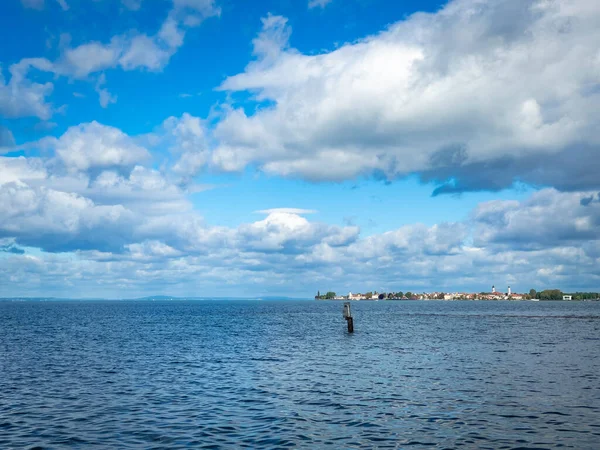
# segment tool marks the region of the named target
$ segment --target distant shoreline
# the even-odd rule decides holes
[[[259,297],[160,297],[127,298],[70,298],[48,297],[4,297],[0,298],[0,302],[80,302],[95,301],[118,302],[124,302],[129,301],[134,302],[166,302],[189,301],[270,301],[274,300],[291,301],[311,301],[315,299],[309,297],[303,298],[279,296]]]
[[[568,300],[560,299],[556,300],[546,299],[542,300],[532,299],[503,299],[505,298],[497,299],[354,299],[350,300],[343,298],[336,298],[332,299],[313,299],[318,302],[328,301],[335,302],[365,302],[369,303],[376,302],[531,302],[535,303],[540,302],[595,302],[600,301],[600,298],[592,299],[574,299]]]
[[[19,302],[36,303],[59,302],[92,302],[96,301],[117,303],[118,302],[175,302],[192,301],[196,302],[211,301],[303,301],[330,302],[362,302],[366,303],[381,302],[492,302],[598,302],[600,299],[544,300],[518,299],[406,299],[355,299],[349,300],[344,298],[326,299],[303,298],[293,297],[280,297],[272,296],[270,297],[192,297],[142,298],[125,298],[121,299],[99,298],[66,298],[50,297],[46,298],[30,297],[6,297],[0,298],[0,303],[10,303]]]

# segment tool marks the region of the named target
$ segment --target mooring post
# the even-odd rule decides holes
[[[349,333],[353,333],[354,329],[353,328],[353,319],[351,314],[350,303],[345,301],[343,311],[343,315],[346,321],[347,321],[348,331]]]

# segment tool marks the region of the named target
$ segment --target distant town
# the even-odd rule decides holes
[[[371,291],[364,293],[353,293],[351,292],[346,295],[340,295],[330,291],[323,294],[319,291],[315,297],[318,300],[513,300],[517,301],[524,300],[534,301],[545,300],[600,300],[600,293],[596,292],[586,292],[564,293],[560,290],[556,289],[548,289],[537,292],[535,289],[530,289],[528,293],[517,293],[512,291],[510,285],[505,292],[497,290],[493,285],[490,292],[470,293],[472,292],[430,292],[414,293],[409,291],[405,292],[383,292]]]

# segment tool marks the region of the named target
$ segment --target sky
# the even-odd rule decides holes
[[[0,227],[0,297],[32,296],[128,298],[149,295],[196,296],[313,296],[318,290],[342,293],[366,291],[488,291],[511,285],[513,292],[557,288],[567,291],[600,289],[600,3],[595,0],[455,0],[451,1],[307,0],[5,0],[0,7]]]

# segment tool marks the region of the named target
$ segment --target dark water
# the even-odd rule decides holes
[[[0,303],[0,449],[33,447],[52,448],[283,448],[556,448],[599,449],[600,443],[600,303],[464,302],[353,302],[356,333],[347,335],[340,302],[214,302],[96,302]]]

